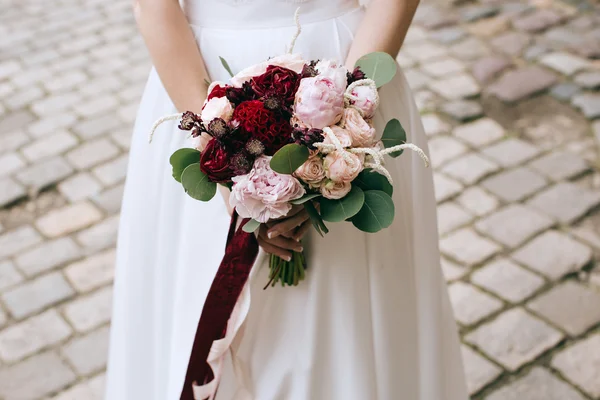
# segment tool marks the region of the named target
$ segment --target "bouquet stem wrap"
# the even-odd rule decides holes
[[[236,230],[238,215],[234,212],[232,218],[224,256],[208,293],[198,325],[183,387],[180,400],[199,400],[214,399],[219,381],[222,358],[229,347],[228,343],[233,339],[240,324],[236,321],[230,321],[235,307],[257,257],[259,249],[258,241],[253,233],[246,233],[241,229],[247,220],[243,221],[240,227]]]

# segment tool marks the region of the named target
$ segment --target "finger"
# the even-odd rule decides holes
[[[270,228],[269,228],[267,236],[273,238],[292,230],[300,225],[309,219],[308,213],[304,209],[303,211],[292,217],[288,219],[284,220]]]
[[[258,240],[259,244],[263,249],[267,253],[275,255],[287,261],[291,260],[292,253],[289,251],[280,248],[271,244],[261,237],[259,236]]]
[[[259,237],[266,242],[272,245],[280,248],[285,250],[289,250],[299,252],[303,250],[301,243],[289,238],[282,236],[278,236],[274,238],[268,238],[265,234],[265,230],[260,229],[259,233]]]
[[[312,223],[308,220],[303,223],[296,231],[293,238],[294,240],[299,241],[304,237],[309,230],[312,225]]]
[[[277,223],[278,221],[282,221],[292,217],[304,210],[304,207],[302,206],[297,205],[293,205],[289,212],[284,216],[270,221],[270,222]]]

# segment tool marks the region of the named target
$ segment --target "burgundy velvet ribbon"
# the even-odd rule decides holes
[[[244,220],[236,231],[237,215],[234,211],[232,218],[226,246],[225,254],[219,267],[206,299],[198,325],[183,387],[180,400],[194,400],[192,384],[202,385],[211,381],[214,377],[207,360],[213,341],[223,338],[226,332],[227,324],[235,305],[248,278],[251,269],[256,259],[259,249],[258,243],[254,234],[245,232],[241,229],[248,220]]]

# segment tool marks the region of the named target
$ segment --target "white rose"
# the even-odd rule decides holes
[[[289,69],[297,73],[301,73],[306,63],[299,54],[286,54],[280,56],[274,57],[268,60],[244,69],[234,76],[231,80],[231,84],[235,87],[240,88],[243,84],[252,78],[264,74],[270,65],[282,67]]]
[[[227,122],[231,120],[233,113],[233,107],[229,101],[226,97],[222,97],[218,98],[216,97],[208,101],[204,107],[201,113],[201,118],[204,123],[207,124],[216,118],[220,118]]]

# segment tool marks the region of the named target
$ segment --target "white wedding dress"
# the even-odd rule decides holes
[[[407,152],[387,165],[394,178],[395,221],[391,227],[377,234],[364,234],[348,223],[329,224],[330,232],[325,238],[310,233],[304,245],[309,267],[306,280],[294,287],[263,289],[269,274],[264,253],[259,254],[244,297],[250,305],[244,328],[238,332],[232,347],[238,369],[234,372],[228,356],[216,399],[224,400],[467,400],[457,332],[439,263],[436,211],[431,172],[413,152]],[[149,77],[135,126],[120,226],[106,400],[179,400],[197,324],[209,289],[224,252],[230,218],[220,196],[205,204],[189,198],[171,176],[170,153],[189,144],[185,132],[178,130],[175,122],[162,125],[149,145],[147,136],[153,123],[160,117],[176,112],[155,71]],[[275,55],[283,54],[295,31],[293,15],[299,5],[302,31],[294,49],[308,59],[344,59],[365,11],[353,0],[188,0],[183,5],[213,81],[229,78],[218,57],[226,58],[234,72]],[[400,74],[381,90],[381,104],[375,122],[379,133],[390,118],[398,118],[406,129],[409,141],[426,150],[427,144],[419,114],[404,76]]]

